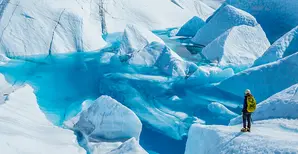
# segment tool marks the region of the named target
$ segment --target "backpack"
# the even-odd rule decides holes
[[[256,102],[255,98],[251,95],[248,95],[247,98],[247,111],[250,112],[254,112],[256,108]]]

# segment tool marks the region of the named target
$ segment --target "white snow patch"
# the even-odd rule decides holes
[[[121,146],[116,149],[115,149],[108,153],[106,154],[148,154],[139,144],[135,138],[132,138],[128,140],[121,145]]]

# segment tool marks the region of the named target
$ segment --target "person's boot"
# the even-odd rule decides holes
[[[250,132],[250,128],[246,128],[246,131],[249,132]]]
[[[242,132],[247,132],[247,129],[246,128],[242,128],[241,131]]]

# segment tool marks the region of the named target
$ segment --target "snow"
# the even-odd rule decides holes
[[[298,153],[298,133],[297,133],[298,121],[296,120],[277,119],[275,120],[270,120],[254,122],[250,133],[241,133],[240,130],[243,125],[230,126],[226,126],[212,125],[206,126],[198,124],[194,124],[190,129],[187,142],[185,154],[204,153],[247,153],[251,154],[256,153]]]
[[[266,33],[267,34],[267,38],[272,42],[273,42],[279,38],[287,32],[298,25],[298,5],[297,1],[293,0],[268,0],[264,1],[260,0],[226,0],[227,3],[246,11],[252,14],[257,20],[259,22]]]
[[[234,75],[234,71],[230,68],[226,69],[223,70],[217,67],[213,66],[199,66],[197,70],[187,79],[187,83],[193,85],[202,85],[206,84],[215,83],[222,81]]]
[[[252,118],[254,121],[261,120],[278,118],[297,119],[298,117],[298,88],[298,84],[296,84],[292,86],[270,97],[264,101],[257,105],[257,107],[256,111],[252,114]],[[238,117],[236,118],[231,120],[230,125],[234,125],[240,123],[242,119],[242,117]]]
[[[219,68],[233,68],[237,72],[243,70],[252,66],[255,60],[259,57],[269,48],[270,44],[266,37],[266,36],[259,24],[254,27],[243,25],[239,26],[236,26],[230,29],[221,35],[209,44],[202,50],[202,54],[209,60],[212,62],[218,63]]]
[[[33,90],[30,86],[26,85],[20,88],[9,94],[5,104],[0,105],[0,128],[1,126],[0,136],[1,140],[0,141],[1,153],[17,154],[22,153],[41,154],[39,153],[48,154],[56,153],[75,154],[82,154],[86,151],[76,143],[76,138],[72,131],[60,128],[56,126],[49,122],[45,116],[41,111],[37,103],[36,97],[33,92]]]
[[[106,44],[101,35],[101,28],[95,24],[97,21],[89,16],[90,12],[83,10],[78,5],[60,2],[44,1],[35,0],[23,1],[11,0],[4,9],[3,15],[1,19],[0,32],[1,32],[0,45],[0,53],[2,53],[9,57],[27,56],[36,55],[45,55],[59,53],[83,51],[93,51],[102,48]]]
[[[197,68],[196,64],[186,61],[168,47],[161,43],[155,42],[153,42],[147,46],[142,50],[134,54],[128,61],[130,65],[150,67],[155,66],[159,68],[159,70],[167,75],[176,77],[179,76],[185,76],[194,72]]]
[[[213,102],[208,105],[208,110],[214,114],[216,115],[220,115],[221,116],[229,119],[234,118],[239,115],[237,115],[237,114],[231,111],[223,105],[217,102]]]
[[[214,40],[223,33],[229,29],[235,26],[245,25],[250,26],[257,26],[258,24],[256,20],[253,16],[246,12],[229,5],[226,5],[222,7],[213,15],[211,19],[207,19],[210,20],[200,29],[192,40],[194,43],[202,45],[207,45]]]
[[[296,26],[296,27],[284,35],[275,42],[274,43],[263,55],[263,56],[256,60],[254,64],[254,66],[256,66],[268,63],[279,60],[280,59],[292,54],[296,52],[298,52],[298,26]]]
[[[215,11],[202,2],[195,0],[191,0],[183,3],[183,8],[179,7],[169,0],[127,0],[107,1],[101,0],[97,1],[87,0],[76,0],[75,2],[71,0],[57,1],[47,0],[43,1],[35,0],[20,1],[16,0],[4,0],[0,8],[1,19],[0,32],[0,53],[13,58],[21,56],[44,55],[73,52],[90,51],[94,51],[103,48],[106,44],[103,38],[109,33],[119,32],[123,32],[127,24],[132,24],[152,30],[180,26],[193,16],[198,16],[205,19]]]
[[[116,149],[111,151],[112,152],[106,153],[109,154],[118,154],[122,153],[129,154],[149,154],[140,146],[135,138],[132,138],[128,140],[121,145],[121,146]]]
[[[245,89],[250,89],[252,93],[256,98],[257,102],[261,102],[274,94],[283,90],[297,83],[298,83],[298,76],[295,74],[298,74],[298,69],[297,65],[298,61],[298,52],[292,55],[284,58],[278,61],[245,70],[245,71],[241,72],[230,78],[221,82],[217,87],[222,90],[233,94],[237,96],[243,97]]]
[[[102,96],[95,100],[94,102],[89,108],[81,112],[79,116],[80,116],[79,121],[74,125],[74,129],[79,131],[88,136],[88,140],[112,140],[110,141],[117,140],[126,140],[132,137],[136,138],[138,141],[142,127],[141,123],[137,116],[130,110],[115,100],[108,96]]]
[[[198,30],[205,25],[205,22],[200,18],[196,16],[195,16],[188,21],[181,27],[176,35],[177,36],[184,36],[191,37],[195,36]]]
[[[127,26],[122,37],[121,44],[119,51],[119,54],[122,55],[128,55],[132,54],[141,50],[148,45],[153,42],[158,42],[162,44],[164,44],[163,40],[158,37],[155,35],[150,31],[145,28],[139,26],[131,25],[127,25]]]

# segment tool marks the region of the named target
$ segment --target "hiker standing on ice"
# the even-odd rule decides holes
[[[242,112],[243,120],[243,128],[240,130],[243,132],[250,132],[251,124],[251,114],[255,111],[256,107],[256,101],[255,99],[251,93],[251,92],[248,88],[245,92],[245,96],[243,106]]]

